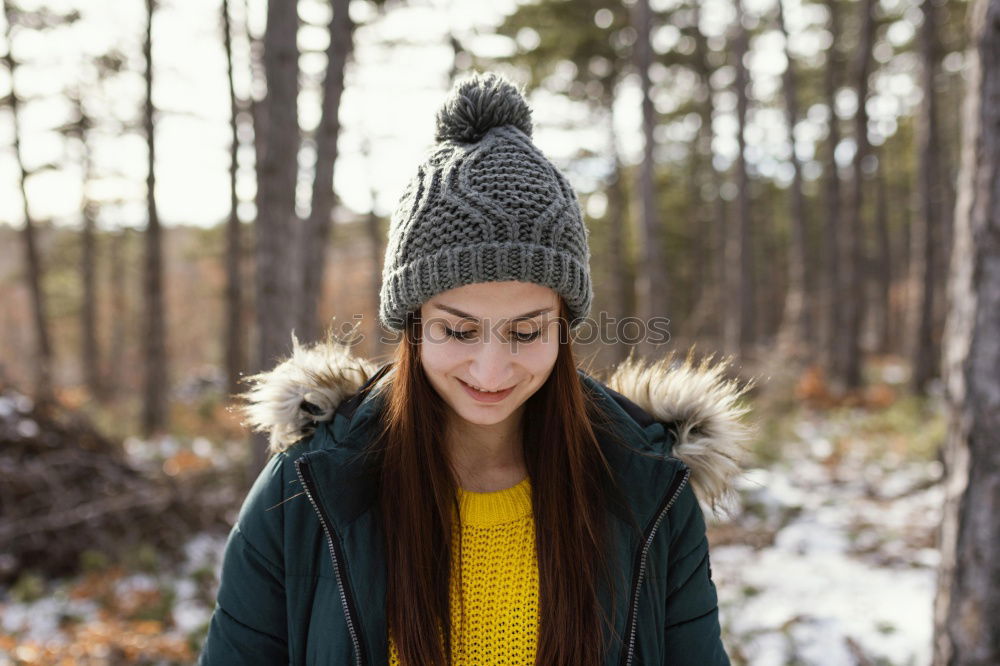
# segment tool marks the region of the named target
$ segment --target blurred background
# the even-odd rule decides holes
[[[323,340],[328,331],[352,339],[354,354],[384,362],[393,346],[379,338],[376,315],[388,217],[433,140],[434,114],[456,78],[472,71],[498,70],[523,87],[533,110],[534,142],[571,178],[590,230],[595,296],[592,317],[669,317],[669,343],[577,343],[581,365],[599,376],[630,353],[654,358],[675,350],[731,359],[731,378],[756,382],[748,398],[756,433],[738,507],[709,521],[724,640],[734,664],[930,664],[934,659],[936,586],[951,577],[939,530],[948,513],[948,446],[970,446],[948,420],[964,404],[945,390],[947,335],[951,266],[978,266],[974,247],[961,242],[962,107],[976,54],[971,4],[961,0],[493,0],[148,1],[0,0],[0,608],[0,664],[181,664],[195,661],[214,604],[222,547],[241,500],[265,460],[266,440],[246,432],[234,407],[248,375],[274,366],[292,352],[292,330],[301,343]],[[956,343],[956,379],[978,347]],[[969,277],[967,292],[997,295],[993,286]],[[949,616],[939,598],[938,627]]]

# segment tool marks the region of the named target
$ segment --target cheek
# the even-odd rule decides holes
[[[428,343],[425,339],[420,346],[420,360],[426,372],[433,373],[437,372],[439,367],[444,359],[444,355],[441,352],[439,344]]]
[[[518,346],[512,356],[516,362],[534,375],[547,375],[554,365],[559,352],[559,344],[557,340],[539,341],[533,344]]]
[[[444,340],[435,340],[429,341],[425,339],[420,346],[421,363],[429,374],[441,374],[456,366],[463,358],[463,346],[452,341]]]

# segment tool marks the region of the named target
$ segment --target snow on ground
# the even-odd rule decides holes
[[[875,442],[840,451],[834,447],[823,422],[802,421],[798,428],[799,440],[785,447],[782,462],[768,469],[752,469],[739,486],[744,509],[731,521],[709,521],[712,535],[724,535],[711,549],[712,576],[718,590],[724,639],[734,664],[758,665],[849,666],[865,663],[921,666],[931,661],[932,612],[938,554],[935,543],[943,496],[938,462],[908,462],[890,453],[874,455]]]
[[[28,664],[116,664],[120,663],[173,664],[193,663],[196,657],[194,645],[200,643],[212,612],[226,535],[198,534],[185,544],[183,560],[178,567],[153,573],[130,573],[114,567],[69,579],[45,582],[42,590],[30,600],[14,602],[7,593],[0,596],[0,666]]]

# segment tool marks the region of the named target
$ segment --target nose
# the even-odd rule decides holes
[[[493,334],[475,344],[469,369],[470,378],[477,386],[490,390],[507,388],[512,372],[512,362],[510,344],[502,339],[501,335]]]

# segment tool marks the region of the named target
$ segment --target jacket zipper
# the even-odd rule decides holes
[[[664,498],[665,504],[662,504],[651,529],[645,539],[641,550],[638,571],[632,593],[630,608],[630,613],[627,624],[628,643],[627,650],[622,663],[626,666],[631,664],[634,652],[639,593],[644,575],[648,550],[663,518],[677,499],[687,482],[690,475],[690,469],[685,469],[681,478],[672,493],[668,491]]]
[[[342,553],[338,558],[338,551],[327,518],[315,499],[311,483],[311,475],[307,480],[302,464],[304,459],[300,458],[295,460],[296,472],[306,494],[318,516],[326,537],[336,578],[340,592],[341,601],[353,647],[357,666],[362,666],[365,662],[362,651],[362,646],[359,640],[358,631],[355,626],[352,610],[354,605],[348,597],[348,593],[344,575],[341,571],[340,564],[344,559]]]

